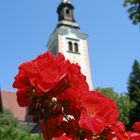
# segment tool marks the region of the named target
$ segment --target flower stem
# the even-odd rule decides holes
[[[51,140],[49,131],[48,126],[48,120],[44,117],[45,128],[46,134],[48,140]]]

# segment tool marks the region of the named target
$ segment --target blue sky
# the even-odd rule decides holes
[[[113,87],[116,92],[122,93],[127,91],[127,83],[129,74],[131,70],[132,64],[135,58],[140,61],[140,27],[132,25],[125,8],[122,6],[123,0],[109,0],[105,1],[93,0],[71,0],[75,8],[75,17],[77,21],[81,28],[81,31],[89,35],[88,41],[89,45],[89,51],[92,74],[93,83],[94,87]],[[56,9],[61,0],[58,0],[16,0],[0,0],[0,81],[2,90],[13,90],[12,85],[14,77],[18,71],[19,64],[32,59],[39,55],[47,50],[46,45],[48,41],[49,36],[56,26],[57,22],[57,18]]]

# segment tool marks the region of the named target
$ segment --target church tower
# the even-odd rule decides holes
[[[80,29],[79,25],[77,24],[75,19],[74,16],[74,7],[71,3],[70,0],[62,0],[57,9],[58,18],[58,22],[57,26],[54,31],[51,35],[47,46],[50,51],[54,54],[57,55],[59,51],[60,52],[65,56],[65,58],[70,60],[70,62],[74,63],[78,63],[81,67],[82,74],[83,73],[86,77],[86,79],[89,85],[89,88],[93,90],[92,81],[89,61],[88,50],[87,35],[81,32]]]

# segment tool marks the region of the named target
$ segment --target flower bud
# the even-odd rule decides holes
[[[53,97],[52,100],[53,103],[56,103],[57,102],[57,98]]]
[[[62,112],[63,108],[60,104],[58,104],[53,107],[53,112],[56,114],[60,114]]]

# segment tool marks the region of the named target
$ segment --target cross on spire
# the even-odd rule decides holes
[[[62,0],[63,3],[71,3],[70,0]]]

